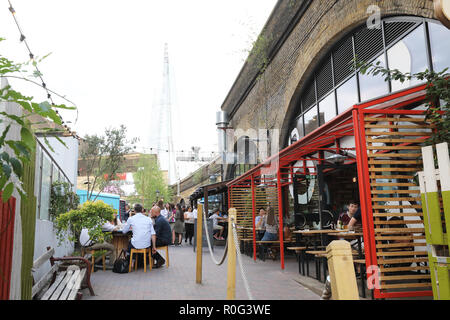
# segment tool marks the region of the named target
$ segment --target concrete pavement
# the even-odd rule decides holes
[[[225,300],[227,284],[227,258],[221,266],[214,265],[207,248],[203,248],[203,265],[202,284],[196,284],[195,280],[196,270],[196,255],[192,247],[188,244],[177,247],[169,247],[170,264],[168,268],[164,266],[145,273],[142,268],[127,274],[117,274],[109,270],[105,271],[99,270],[91,275],[91,280],[96,296],[91,297],[87,290],[83,290],[83,300]],[[263,262],[259,260],[255,261],[246,255],[242,255],[244,266],[251,292],[255,300],[319,300],[318,290],[311,290],[299,284],[298,264],[294,256],[288,256],[285,260],[285,270],[281,270],[279,261],[267,260]],[[236,300],[247,300],[248,296],[244,285],[238,264],[236,272]],[[220,261],[224,251],[224,247],[215,247],[214,255],[216,260]],[[164,251],[160,254],[165,255]]]

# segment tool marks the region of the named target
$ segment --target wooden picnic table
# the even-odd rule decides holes
[[[117,258],[123,249],[127,250],[129,242],[131,238],[132,232],[130,231],[125,234],[120,231],[113,231],[112,234],[112,244],[114,245],[116,256]]]
[[[362,247],[362,243],[361,239],[363,236],[363,232],[358,232],[345,230],[343,230],[347,232],[329,232],[328,235],[332,237],[337,237],[335,238],[342,239],[340,238],[347,240],[356,239],[358,242],[358,258],[362,259],[363,258]],[[337,230],[332,230],[335,231],[339,231]]]

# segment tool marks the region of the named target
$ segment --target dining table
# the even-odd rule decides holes
[[[125,235],[122,231],[118,230],[119,231],[112,231],[112,243],[114,247],[116,256],[117,258],[123,249],[127,250],[128,249],[128,245],[132,235],[132,231],[128,231]]]
[[[330,230],[328,234],[331,237],[335,238],[349,241],[353,240],[357,240],[358,246],[358,258],[363,260],[364,256],[362,250],[362,241],[363,233],[361,232],[352,231],[344,230]]]

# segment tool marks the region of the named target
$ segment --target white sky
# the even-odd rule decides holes
[[[64,95],[78,106],[78,122],[69,126],[81,136],[94,133],[102,134],[106,127],[126,124],[130,137],[140,137],[144,145],[153,100],[161,85],[164,43],[168,42],[170,63],[175,75],[180,124],[175,124],[183,134],[176,138],[176,144],[186,150],[195,145],[200,146],[202,151],[217,151],[217,140],[215,117],[239,72],[251,46],[267,20],[277,0],[130,0],[126,1],[112,0],[38,0],[11,0],[18,20],[34,55],[41,57],[51,52],[50,56],[38,65],[49,88]],[[8,39],[0,43],[1,54],[17,62],[28,61],[28,53],[24,44],[19,42],[20,34],[8,9],[8,0],[0,0],[0,37]],[[17,89],[42,101],[46,98],[45,92],[37,90],[30,85],[10,80]],[[64,120],[75,122],[75,111],[70,114],[64,113]],[[55,103],[66,103],[61,99],[53,96]]]

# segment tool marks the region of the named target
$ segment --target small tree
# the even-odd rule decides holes
[[[110,234],[102,231],[102,225],[108,221],[112,220],[116,210],[102,201],[99,200],[94,202],[90,201],[84,202],[78,209],[70,210],[70,211],[59,215],[55,220],[55,226],[60,243],[66,239],[73,241],[77,241],[83,228],[87,228],[91,240],[95,242],[104,242]]]
[[[126,139],[126,127],[122,125],[118,128],[114,128],[106,129],[104,136],[92,135],[86,135],[84,139],[85,145],[81,152],[81,157],[84,161],[86,166],[87,184],[87,199],[95,201],[98,197],[98,193],[92,200],[94,190],[102,191],[115,177],[118,172],[122,169],[125,159],[125,155],[135,149],[136,138],[129,140]]]
[[[426,118],[433,125],[434,129],[426,144],[436,144],[450,141],[450,77],[447,72],[448,68],[438,72],[433,71],[426,69],[425,71],[412,74],[402,72],[397,69],[392,70],[381,66],[381,62],[374,63],[368,63],[354,59],[354,68],[361,73],[376,76],[380,74],[383,76],[385,81],[399,81],[403,83],[407,80],[416,79],[422,81],[426,81],[426,89],[427,103]]]

